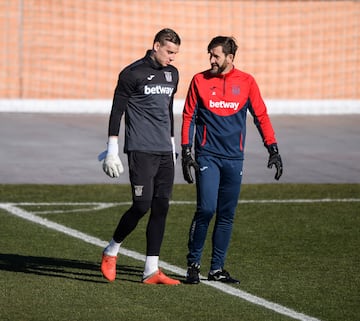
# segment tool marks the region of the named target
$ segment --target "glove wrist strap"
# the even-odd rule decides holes
[[[278,154],[279,152],[277,144],[272,144],[267,147],[267,148],[270,155]]]
[[[114,136],[110,136],[108,140],[107,146],[108,144],[107,153],[110,155],[118,155],[119,148],[118,147],[118,137]]]
[[[183,146],[182,149],[182,157],[188,156],[190,155],[191,157],[191,148],[188,146]]]

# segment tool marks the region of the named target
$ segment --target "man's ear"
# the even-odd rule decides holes
[[[227,58],[230,62],[233,62],[234,58],[234,55],[233,54],[229,54],[228,53]]]
[[[155,42],[153,46],[153,49],[155,53],[158,49],[159,49],[161,45],[160,46],[160,42]]]

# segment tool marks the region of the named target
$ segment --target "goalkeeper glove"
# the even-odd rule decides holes
[[[283,171],[283,166],[281,157],[278,150],[277,144],[272,144],[267,147],[269,153],[268,168],[272,168],[275,164],[276,169],[276,173],[274,178],[278,181],[281,176]]]
[[[118,138],[116,137],[110,136],[108,142],[108,147],[106,153],[107,154],[103,153],[99,155],[99,160],[105,159],[104,160],[102,166],[102,167],[104,171],[108,176],[112,178],[119,177],[124,171],[124,169],[121,161],[118,155]]]
[[[190,184],[194,183],[194,181],[191,170],[191,166],[195,170],[195,174],[199,169],[199,167],[197,163],[193,158],[191,154],[191,148],[189,147],[183,147],[182,150],[182,169],[185,182],[186,181]]]

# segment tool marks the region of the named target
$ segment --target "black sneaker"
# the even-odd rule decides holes
[[[192,263],[188,268],[187,270],[186,279],[186,283],[189,284],[198,284],[200,281],[199,275],[200,271],[200,265],[196,263]]]
[[[225,270],[221,270],[211,274],[213,273],[209,273],[208,276],[208,280],[211,281],[218,281],[226,283],[230,283],[239,284],[240,282],[240,281],[231,277],[229,273]]]

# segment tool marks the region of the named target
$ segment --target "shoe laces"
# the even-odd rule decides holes
[[[196,263],[192,263],[190,266],[190,268],[197,271],[198,272],[200,272],[200,264]]]
[[[224,270],[223,270],[219,272],[219,274],[224,276],[228,278],[230,278],[230,273],[228,271]]]
[[[223,269],[221,270],[219,270],[213,273],[210,272],[210,275],[216,277],[216,278],[221,277],[225,277],[223,278],[230,279],[231,277],[229,272]]]
[[[192,263],[188,268],[188,272],[187,272],[189,276],[197,276],[200,272],[200,265],[197,263]]]

